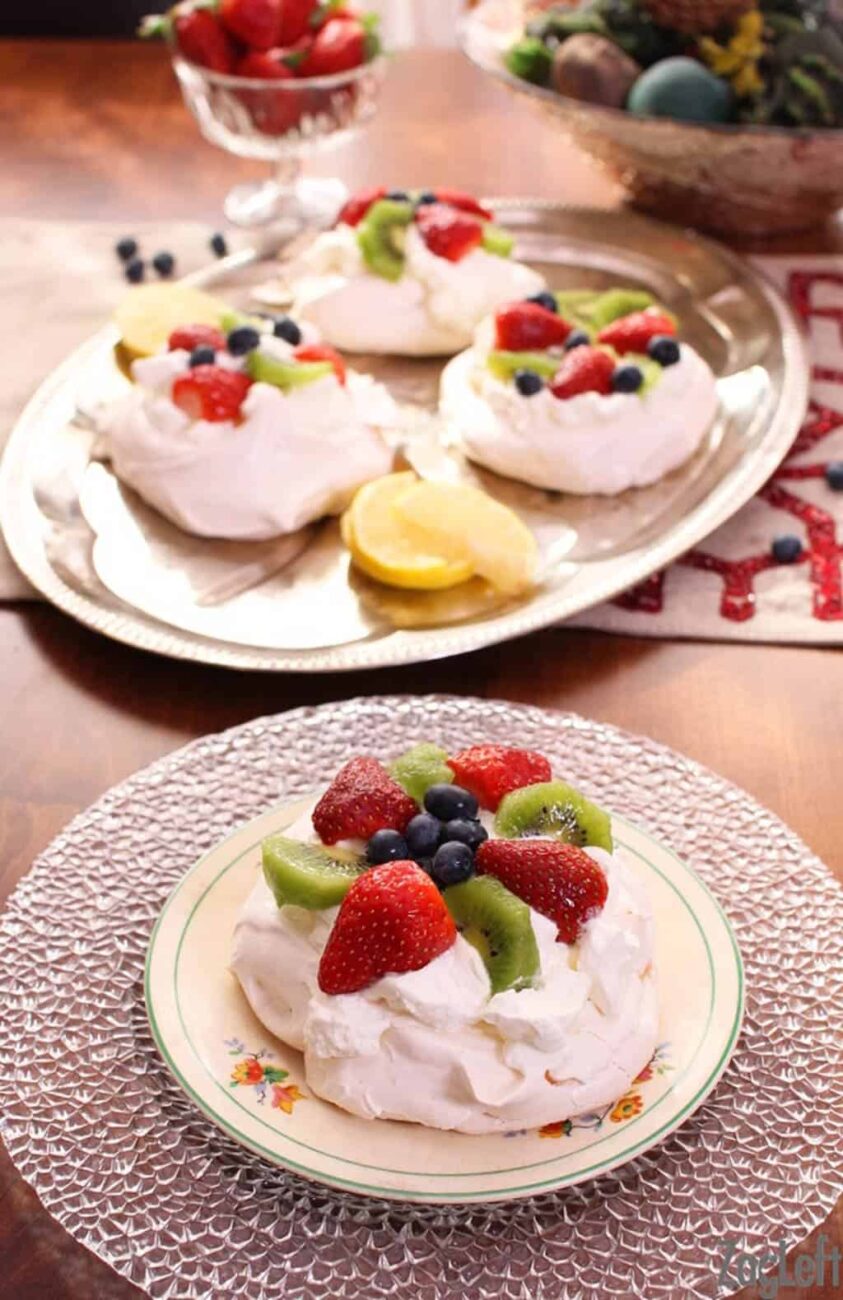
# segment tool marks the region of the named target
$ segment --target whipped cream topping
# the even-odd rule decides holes
[[[543,488],[578,494],[617,494],[630,488],[650,485],[686,461],[700,445],[717,412],[718,400],[714,375],[706,362],[691,346],[681,343],[679,363],[663,369],[656,384],[646,393],[581,394],[563,401],[554,397],[547,386],[531,397],[522,396],[513,383],[500,380],[489,370],[481,340],[475,346],[452,360],[442,374],[439,409],[450,430],[473,460],[500,474]]]
[[[188,352],[176,350],[134,362],[132,392],[98,412],[97,424],[117,476],[186,532],[203,536],[255,540],[292,532],[313,520],[343,510],[358,486],[391,470],[393,455],[381,433],[399,424],[398,409],[385,388],[370,377],[349,371],[344,387],[333,374],[288,392],[262,382],[253,383],[243,404],[240,422],[191,420],[170,398],[173,380],[188,370]],[[260,351],[285,359],[293,354],[285,340],[263,337]],[[219,353],[216,363],[232,370],[243,370],[243,360]]]
[[[456,263],[430,252],[415,225],[406,228],[404,271],[399,281],[388,281],[367,269],[353,228],[344,224],[317,237],[287,272],[296,300],[294,315],[312,323],[329,343],[348,351],[417,356],[448,355],[467,347],[480,321],[504,303],[531,295],[546,287],[542,276],[523,264],[477,247]]]
[[[596,848],[587,850],[608,876],[609,890],[605,908],[586,924],[577,946],[556,943],[556,925],[531,909],[531,920],[540,954],[541,972],[534,988],[493,994],[483,960],[463,937],[420,971],[387,975],[359,993],[329,996],[318,989],[318,965],[338,909],[316,912],[290,906],[279,908],[261,874],[242,909],[235,928],[232,967],[255,1014],[275,1036],[304,1052],[306,1081],[314,1093],[361,1117],[398,1119],[476,1134],[535,1127],[606,1106],[621,1096],[652,1055],[658,1039],[658,1001],[653,959],[653,920],[645,890],[620,852],[610,854]],[[285,833],[296,839],[315,841],[309,810]]]

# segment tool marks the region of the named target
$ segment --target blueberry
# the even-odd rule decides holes
[[[449,821],[456,818],[472,818],[476,816],[479,804],[475,796],[468,791],[456,785],[443,783],[430,786],[424,797],[424,806],[427,811],[442,821]]]
[[[132,284],[137,284],[143,281],[145,274],[145,267],[143,261],[137,257],[128,262],[125,268],[125,276]]]
[[[302,335],[301,330],[294,320],[287,316],[281,316],[274,319],[273,330],[275,337],[282,338],[293,346],[296,346],[301,343]]]
[[[772,544],[771,551],[774,558],[779,564],[790,564],[799,560],[803,552],[803,545],[800,539],[793,535],[783,535],[776,538]]]
[[[172,253],[165,251],[161,251],[155,255],[152,260],[152,264],[157,274],[163,278],[167,278],[173,273],[175,266],[175,259]]]
[[[516,389],[521,395],[529,397],[534,395],[541,391],[544,386],[544,382],[540,376],[534,371],[529,369],[518,369],[514,375],[514,381]]]
[[[546,290],[529,296],[526,301],[542,306],[548,310],[558,314],[558,305],[555,296]]]
[[[439,819],[427,813],[420,813],[413,817],[406,828],[405,836],[411,858],[418,860],[432,857],[440,843],[442,827]]]
[[[410,201],[410,196],[405,190],[390,190],[385,197],[389,200],[399,202],[406,202]]]
[[[214,365],[216,358],[216,354],[213,348],[207,345],[200,345],[193,349],[190,355],[188,364],[190,368],[205,365]]]
[[[612,390],[621,393],[633,393],[638,391],[643,383],[643,373],[638,366],[630,364],[617,366],[612,375]]]
[[[586,346],[590,345],[591,341],[589,334],[585,331],[581,329],[576,329],[569,334],[564,344],[564,350],[567,352],[581,346]]]
[[[115,250],[119,259],[124,262],[129,262],[135,257],[138,251],[138,241],[132,237],[124,237],[115,245]]]
[[[213,234],[209,242],[210,250],[218,257],[222,257],[226,255],[228,251],[227,241],[222,233],[217,232]]]
[[[260,342],[260,334],[253,326],[238,326],[228,334],[227,341],[228,350],[232,356],[243,356],[257,348]]]
[[[427,205],[438,202],[436,195],[433,191],[427,190],[420,193],[416,201],[416,205]]]
[[[401,833],[392,829],[383,829],[373,833],[366,846],[366,857],[369,864],[376,865],[392,861],[406,860],[409,856],[407,841]]]
[[[826,482],[831,489],[838,492],[843,491],[843,461],[836,461],[828,464],[825,473]]]
[[[437,851],[433,860],[431,873],[434,880],[440,887],[456,884],[468,879],[474,872],[474,854],[469,846],[460,842],[446,842]]]
[[[667,367],[676,364],[680,359],[680,347],[676,339],[668,335],[657,335],[650,340],[647,347],[649,357],[663,367]]]
[[[462,818],[452,820],[446,823],[442,832],[443,843],[457,842],[465,844],[474,851],[488,838],[488,833],[478,820]]]

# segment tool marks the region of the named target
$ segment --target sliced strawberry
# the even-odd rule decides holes
[[[420,233],[428,249],[436,255],[452,262],[458,262],[482,243],[483,231],[482,223],[477,217],[441,203],[421,205],[416,211],[415,220]]]
[[[598,341],[614,348],[616,352],[623,354],[631,352],[646,353],[648,344],[653,337],[664,335],[674,336],[677,332],[674,320],[657,309],[650,308],[644,311],[633,313],[614,321],[599,332]]]
[[[385,197],[388,191],[386,187],[380,186],[366,189],[351,197],[342,208],[337,219],[337,224],[343,223],[353,227],[357,226],[375,202]]]
[[[356,992],[367,987],[385,975],[422,969],[452,946],[457,933],[453,919],[437,887],[426,873],[413,862],[401,860],[375,867],[357,878],[344,898],[319,962],[318,983],[322,992],[331,995]]]
[[[556,375],[549,386],[554,396],[560,399],[568,399],[584,393],[591,392],[606,395],[612,392],[612,378],[615,368],[615,360],[606,352],[596,347],[582,346],[574,349],[565,356]]]
[[[447,761],[454,772],[455,782],[475,795],[483,807],[495,811],[506,794],[527,785],[549,781],[552,775],[550,763],[538,752],[492,744],[472,746]]]
[[[172,401],[192,419],[216,422],[235,420],[239,417],[242,405],[252,381],[244,374],[213,365],[200,365],[174,380],[172,391]]]
[[[249,110],[253,122],[256,128],[266,135],[284,135],[299,123],[304,105],[300,91],[285,90],[274,93],[268,88],[240,92],[240,98]],[[265,51],[249,51],[236,66],[237,75],[263,81],[295,81],[295,74],[285,61],[285,50],[272,49]]]
[[[332,346],[321,344],[308,344],[295,347],[293,355],[296,360],[307,361],[327,361],[331,363],[337,378],[343,386],[346,382],[346,365],[340,354]]]
[[[290,46],[296,43],[303,36],[309,32],[311,17],[318,6],[318,0],[281,0],[281,18],[278,36],[278,44],[285,46]]]
[[[472,196],[457,190],[440,188],[435,191],[437,201],[462,211],[473,214],[485,220],[493,220],[493,214],[485,208]]]
[[[349,71],[363,64],[366,59],[366,29],[358,18],[331,17],[317,31],[311,48],[297,68],[298,75],[302,77],[326,76]]]
[[[204,324],[194,324],[177,327],[170,335],[167,348],[171,351],[182,349],[191,352],[195,348],[201,346],[208,346],[217,351],[225,350],[226,344],[226,338],[220,330],[212,326]]]
[[[268,50],[280,43],[281,17],[281,0],[220,0],[219,11],[220,20],[228,32],[238,40],[253,50]]]
[[[563,344],[572,330],[572,325],[557,313],[537,303],[524,301],[511,304],[500,309],[495,315],[496,348],[507,351],[537,351]]]
[[[489,840],[480,845],[475,854],[475,868],[478,874],[493,875],[531,907],[557,924],[557,942],[575,943],[584,924],[604,907],[608,894],[608,884],[605,874],[593,859],[579,847],[554,840],[528,838],[520,840]]]
[[[403,831],[411,818],[418,813],[418,806],[375,758],[357,757],[348,762],[339,772],[318,803],[312,815],[313,826],[323,843],[332,845],[343,839],[356,838],[369,839],[377,830],[387,828]]]
[[[191,62],[215,71],[228,74],[233,70],[235,57],[234,48],[227,33],[220,25],[215,15],[206,9],[194,9],[177,14],[174,19],[173,30],[177,47],[184,58]]]

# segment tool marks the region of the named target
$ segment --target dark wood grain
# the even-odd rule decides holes
[[[451,661],[351,676],[244,675],[169,661],[110,643],[41,604],[0,606],[0,901],[62,825],[115,782],[193,737],[268,713],[354,694],[448,692],[495,696],[575,711],[654,737],[694,757],[741,785],[780,815],[843,877],[839,806],[840,701],[843,697],[843,655],[814,649],[653,641],[558,629]],[[16,215],[91,218],[200,217],[216,223],[222,194],[236,178],[253,176],[257,170],[202,143],[181,103],[162,50],[116,42],[74,43],[0,42],[0,120],[4,125],[0,211]],[[451,184],[483,192],[521,193],[604,206],[617,202],[617,193],[595,169],[530,112],[476,74],[456,53],[418,51],[395,60],[380,117],[357,142],[313,167],[314,174],[339,174],[350,183]],[[77,1245],[44,1212],[4,1155],[0,1154],[0,1300],[123,1300],[138,1293]],[[813,250],[843,246],[838,227],[787,244]],[[828,1287],[787,1291],[787,1300],[829,1300],[842,1292]],[[823,1229],[843,1245],[843,1208]]]

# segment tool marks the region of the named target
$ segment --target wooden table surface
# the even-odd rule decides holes
[[[40,603],[0,605],[0,902],[65,822],[121,778],[192,738],[271,712],[356,694],[450,692],[494,696],[576,711],[654,737],[706,764],[749,791],[788,822],[843,880],[839,806],[840,702],[843,697],[843,655],[815,649],[642,640],[560,628],[451,661],[345,676],[247,675],[169,661],[109,642]],[[255,176],[255,165],[233,159],[201,141],[180,101],[163,51],[130,43],[0,42],[0,121],[4,121],[0,215],[126,219],[198,217],[218,225],[222,195],[236,179]],[[479,192],[533,195],[604,207],[618,203],[618,193],[589,162],[501,89],[487,83],[454,52],[418,51],[400,56],[391,71],[380,116],[358,140],[312,167],[312,174],[339,175],[352,186],[388,181],[396,185],[450,184]],[[0,1300],[122,1300],[140,1294],[76,1244],[48,1217],[0,1150]],[[764,248],[843,248],[840,227]],[[841,1290],[829,1286],[786,1291],[791,1300],[838,1296]],[[822,1231],[843,1247],[842,1203]]]

